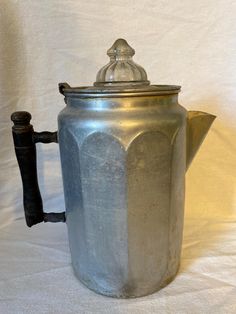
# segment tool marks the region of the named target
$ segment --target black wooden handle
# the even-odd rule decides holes
[[[38,184],[36,158],[36,148],[35,143],[39,142],[46,143],[57,142],[57,132],[34,132],[33,126],[30,124],[31,114],[24,111],[17,111],[10,116],[14,124],[12,128],[13,137],[16,155],[20,169],[23,187],[23,197],[25,216],[27,226],[31,227],[32,226],[43,221],[45,222],[49,221],[54,222],[60,221],[65,222],[65,213],[44,213],[42,200]]]

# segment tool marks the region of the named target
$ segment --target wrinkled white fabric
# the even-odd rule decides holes
[[[101,0],[82,1],[70,0],[0,0],[0,141],[1,145],[0,164],[0,313],[127,313],[131,314],[148,313],[236,313],[236,110],[236,60],[236,29],[235,24],[236,2],[229,0],[169,0],[165,1]],[[108,60],[105,52],[119,36],[125,38],[136,51],[134,60],[145,68],[151,82],[157,84],[172,84],[183,85],[179,100],[187,109],[206,111],[218,116],[186,176],[186,205],[183,249],[181,269],[176,279],[168,286],[159,292],[147,297],[129,300],[117,300],[97,295],[86,288],[74,277],[70,265],[70,258],[66,233],[66,225],[41,224],[29,229],[25,226],[23,218],[21,182],[12,144],[10,114],[17,109],[31,111],[34,130],[57,130],[57,113],[64,107],[63,98],[58,92],[57,83],[66,81],[71,85],[90,85],[95,81],[96,73]],[[46,210],[59,211],[64,209],[59,154],[57,144],[44,145],[38,144],[38,169],[40,185]]]

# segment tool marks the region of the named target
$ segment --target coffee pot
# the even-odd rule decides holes
[[[147,78],[146,71],[132,59],[135,52],[124,39],[118,39],[107,52],[111,60],[98,72],[94,86],[72,87],[65,83],[59,83],[59,91],[64,97],[66,106],[58,115],[58,132],[35,132],[30,122],[31,116],[29,112],[19,111],[12,114],[14,144],[23,184],[24,207],[26,223],[30,227],[41,222],[67,222],[69,243],[74,272],[81,282],[94,291],[108,296],[124,298],[144,296],[154,292],[168,284],[175,276],[179,268],[183,228],[184,208],[185,173],[216,116],[207,113],[195,111],[186,111],[178,102],[179,85],[151,85]],[[55,142],[59,143],[65,202],[65,213],[44,213],[37,179],[36,158],[36,146],[37,142],[48,143]]]

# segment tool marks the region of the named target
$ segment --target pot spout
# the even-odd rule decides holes
[[[188,111],[187,120],[187,147],[186,154],[187,152],[186,161],[186,170],[187,170],[198,150],[203,141],[211,126],[211,125],[216,117],[216,116],[204,112],[196,111]]]

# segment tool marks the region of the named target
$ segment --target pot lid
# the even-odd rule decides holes
[[[147,78],[147,74],[143,67],[134,62],[132,58],[136,51],[123,39],[117,39],[109,50],[108,48],[107,54],[110,58],[110,62],[101,68],[98,72],[96,78],[96,82],[91,86],[72,87],[67,83],[59,83],[59,90],[62,95],[73,97],[98,97],[118,97],[150,95],[162,95],[177,94],[180,90],[180,86],[172,85],[150,85],[150,82]]]
[[[126,40],[122,39],[117,39],[111,47],[107,52],[107,54],[110,58],[110,62],[100,69],[97,74],[96,81],[93,86],[110,86],[145,85],[150,85],[150,83],[147,79],[147,75],[145,69],[134,62],[132,58],[136,51],[128,44]]]

